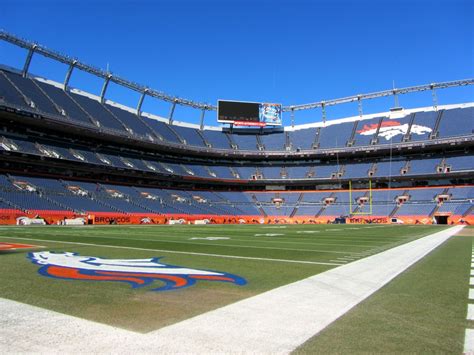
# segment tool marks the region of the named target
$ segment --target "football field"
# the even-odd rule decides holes
[[[354,225],[226,225],[184,226],[160,226],[8,227],[0,227],[0,243],[18,243],[32,245],[31,249],[20,249],[13,251],[0,251],[0,297],[60,313],[142,334],[146,334],[237,302],[357,261],[447,229],[440,226]],[[436,271],[441,276],[448,271],[456,275],[445,275],[448,282],[469,273],[472,229],[464,228],[462,236],[452,238],[433,253],[438,253],[449,245],[457,245],[468,253],[453,252],[437,262],[446,265],[446,270],[427,269],[425,276]],[[330,335],[331,327],[341,326],[349,337],[357,335],[378,319],[371,307],[356,317],[372,320],[358,329],[344,317],[298,350],[302,352],[327,351],[338,338],[337,334]],[[462,299],[452,298],[453,304],[466,307],[467,283],[450,287],[452,291],[466,292]],[[350,312],[360,312],[367,302],[371,302],[401,279],[402,275]],[[456,318],[456,331],[465,326],[465,319]],[[459,263],[461,272],[447,267],[453,262]],[[360,351],[374,350],[369,343],[361,347]],[[394,296],[389,292],[379,303]],[[407,287],[406,301],[412,297]],[[421,290],[413,292],[419,299]],[[318,337],[325,342],[317,342]]]

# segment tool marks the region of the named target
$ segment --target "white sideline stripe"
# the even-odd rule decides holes
[[[469,289],[469,291],[468,298],[472,300],[474,299],[474,289],[470,288],[472,289]]]
[[[474,284],[474,277],[470,277],[469,285],[473,286]]]
[[[130,353],[150,352],[157,353],[246,353],[287,354],[329,325],[426,255],[460,230],[463,226],[456,226],[380,253],[291,284],[286,285],[146,334],[140,334],[88,321],[8,300],[0,299],[0,328],[4,336],[0,338],[0,348],[5,352],[22,352],[26,351],[45,352],[88,352],[99,353],[103,352]]]
[[[474,304],[468,304],[467,315],[466,319],[469,320],[474,320]]]
[[[465,333],[465,337],[464,344],[463,354],[473,354],[474,352],[474,329],[466,329]]]
[[[12,237],[0,236],[0,238],[16,239],[23,240],[36,240],[46,242],[60,243],[91,246],[109,248],[146,251],[153,251],[164,252],[174,254],[196,255],[201,256],[220,257],[224,258],[239,259],[251,260],[270,261],[280,262],[295,263],[307,264],[324,265],[330,265],[337,266],[342,265],[339,263],[321,262],[298,260],[275,259],[269,258],[250,257],[227,255],[214,254],[206,253],[190,252],[174,251],[159,249],[153,249],[132,247],[118,246],[98,244],[77,242],[73,242],[53,240],[44,240],[31,238],[17,237]]]

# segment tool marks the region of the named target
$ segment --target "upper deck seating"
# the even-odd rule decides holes
[[[316,128],[307,128],[288,132],[289,134],[290,142],[292,150],[309,150],[313,149],[313,144],[315,140],[316,134]]]
[[[258,145],[257,141],[256,136],[255,134],[230,134],[231,138],[235,143],[238,147],[239,150],[247,150],[254,151],[258,150]]]
[[[354,122],[344,122],[342,123],[334,124],[321,128],[318,143],[319,141],[319,148],[323,149],[328,148],[338,148],[345,147],[351,136],[354,125]]]
[[[59,112],[51,101],[35,84],[32,80],[28,78],[24,78],[20,75],[9,72],[4,72],[4,73],[24,95],[28,97],[40,111],[47,113],[56,114],[61,114]],[[16,92],[16,88],[12,87],[10,89]]]
[[[61,89],[52,85],[41,82],[37,82],[38,86],[52,99],[61,110],[63,110],[66,115],[65,117],[69,118],[73,120],[89,126],[93,125],[92,121],[79,105],[70,97],[68,93]]]
[[[197,130],[198,129],[193,128],[183,127],[184,126],[173,125],[172,127],[179,135],[179,136],[185,140],[186,144],[193,146],[204,147],[206,146],[205,143],[200,135]]]
[[[469,107],[467,108],[459,108],[444,110],[441,119],[438,130],[439,136],[440,138],[460,136],[474,134],[474,107]]]
[[[419,111],[421,112],[416,112],[411,130],[411,141],[419,141],[428,140],[435,127],[436,120],[437,118],[438,112],[434,111]]]
[[[286,136],[284,132],[279,132],[277,133],[273,133],[263,134],[259,136],[262,143],[266,151],[281,151],[285,150],[286,138]]]
[[[210,144],[212,148],[217,149],[232,149],[230,142],[225,133],[221,131],[209,130],[203,130],[202,133],[206,141],[206,142]]]
[[[378,128],[381,117],[377,117],[369,119],[358,121],[356,131],[354,138],[354,146],[367,146],[371,144],[371,140],[374,138]]]
[[[132,130],[133,133],[147,137],[154,137],[155,135],[152,129],[144,123],[143,118],[138,118],[137,115],[127,110],[122,109],[111,105],[104,105],[110,111],[128,127]]]

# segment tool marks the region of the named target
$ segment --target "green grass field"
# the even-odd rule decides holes
[[[40,245],[42,250],[58,252],[73,252],[88,256],[123,259],[135,259],[161,257],[163,263],[206,270],[214,270],[237,275],[247,280],[246,285],[201,280],[189,288],[162,292],[151,291],[161,283],[157,281],[151,286],[136,289],[123,282],[98,282],[57,279],[43,276],[38,273],[39,266],[32,263],[27,257],[28,251],[0,252],[0,297],[18,301],[67,314],[144,333],[272,289],[325,271],[338,266],[382,251],[441,230],[441,226],[324,225],[259,226],[248,225],[204,226],[118,226],[52,227],[0,227],[0,242],[13,242]],[[407,275],[417,268],[424,267],[403,285],[405,273],[315,338],[298,350],[303,353],[328,352],[334,342],[342,345],[335,352],[348,352],[352,343],[351,336],[359,342],[358,351],[376,351],[371,342],[362,343],[361,332],[374,332],[371,327],[380,315],[395,316],[395,330],[404,327],[403,308],[409,312],[426,305],[426,295],[432,293],[429,286],[419,287],[433,272],[443,277],[449,288],[456,290],[452,296],[455,304],[466,303],[467,281],[460,290],[455,281],[469,273],[472,236],[455,237],[429,258],[437,257],[432,267],[427,258],[407,271]],[[449,303],[449,295],[428,298],[434,302]],[[454,314],[458,323],[460,309],[455,307]],[[342,343],[339,334],[351,334]],[[378,336],[385,336],[384,329],[376,329]],[[428,336],[438,337],[438,332],[428,332]],[[391,309],[381,312],[381,307],[396,307]],[[446,260],[450,260],[445,269],[442,265]],[[396,346],[388,351],[399,351]],[[445,291],[435,291],[435,296]]]

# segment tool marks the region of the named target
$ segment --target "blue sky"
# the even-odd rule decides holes
[[[105,69],[108,65],[112,72],[128,79],[174,95],[204,102],[216,103],[217,99],[280,102],[285,105],[305,103],[388,89],[393,83],[398,87],[469,78],[474,77],[474,2],[467,0],[306,1],[302,0],[274,1],[217,1],[123,1],[84,1],[3,0],[0,28],[76,58],[86,63]],[[67,68],[37,55],[32,61],[31,72],[62,81]],[[438,91],[439,104],[474,101],[474,89],[470,87]],[[0,63],[21,68],[26,53],[0,42]],[[71,81],[71,85],[97,94],[102,82],[77,70]],[[111,85],[108,98],[135,107],[139,95]],[[430,106],[431,92],[400,96],[401,107]],[[364,101],[364,113],[384,112],[393,105],[393,98]],[[329,108],[327,114],[329,118],[357,115],[357,104],[347,104]],[[147,98],[143,109],[166,116],[170,105]],[[297,124],[321,120],[321,110],[313,110],[296,114]],[[196,123],[200,112],[178,107],[174,118]],[[215,125],[215,113],[207,113],[206,123]],[[290,124],[286,116],[283,124]]]

